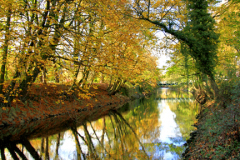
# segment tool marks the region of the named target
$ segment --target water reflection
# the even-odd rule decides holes
[[[181,159],[181,155],[184,150],[184,144],[189,137],[189,133],[194,129],[192,125],[198,111],[198,107],[191,96],[187,93],[183,93],[178,90],[171,90],[167,88],[163,88],[162,90],[158,90],[157,98],[158,102],[158,107],[160,111],[160,119],[161,123],[159,143],[157,145],[160,149],[158,154],[162,155],[161,159]]]
[[[45,128],[41,122],[34,122],[35,129],[26,129],[24,130],[15,128],[14,132],[3,135],[6,131],[14,131],[10,128],[0,130],[0,146],[2,159],[52,159],[50,160],[67,159],[127,159],[181,159],[181,155],[184,150],[184,144],[190,133],[193,129],[192,125],[198,110],[196,105],[188,94],[175,90],[170,89],[159,89],[156,94],[147,99],[143,99],[130,102],[119,109],[115,109],[111,108],[103,112],[101,108],[88,117],[81,114],[76,115],[69,118],[52,119],[44,123],[47,126],[51,121],[51,126]]]
[[[102,118],[102,126],[93,121],[94,125],[89,121],[84,122],[81,127],[77,128],[76,122],[71,128],[71,129],[63,133],[60,133],[56,135],[43,138],[37,139],[30,141],[23,137],[17,141],[11,141],[6,139],[3,141],[1,141],[1,158],[4,160],[10,156],[6,157],[4,148],[8,149],[9,153],[13,159],[18,159],[19,156],[23,159],[89,159],[149,159],[149,157],[145,150],[145,149],[138,136],[138,135],[132,127],[126,120],[121,113],[115,110],[111,110],[107,117]],[[19,144],[21,144],[21,150],[18,148]],[[27,152],[29,154],[24,154]]]

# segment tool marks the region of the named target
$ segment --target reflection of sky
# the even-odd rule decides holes
[[[69,130],[68,132],[65,132],[63,138],[63,140],[59,143],[61,144],[59,148],[59,157],[61,157],[61,159],[73,159],[75,158],[73,154],[76,150],[76,146],[73,135],[72,134]]]
[[[65,160],[66,159],[76,159],[76,154],[77,154],[76,150],[76,146],[75,139],[71,131],[72,130],[68,130],[68,131],[64,133],[64,136],[60,143],[59,152],[59,156],[60,158]],[[88,152],[88,148],[87,146],[82,139],[78,137],[79,142],[81,146],[82,151],[86,154]],[[92,137],[95,137],[95,135],[93,131],[89,125],[88,125],[87,129]],[[80,128],[78,128],[78,133],[84,137],[85,137],[84,130]],[[99,144],[98,140],[94,138],[92,138],[92,141],[95,147],[98,143]],[[100,137],[102,135],[102,131],[97,131],[97,130],[95,131],[98,137]]]
[[[157,103],[152,103],[153,107],[157,107],[159,111],[158,119],[154,119],[161,125],[155,126],[151,126],[154,127],[154,131],[148,131],[154,133],[152,134],[148,134],[152,137],[139,137],[145,148],[148,154],[153,156],[153,159],[162,159],[167,160],[178,159],[180,158],[178,154],[181,154],[182,147],[185,142],[182,137],[179,127],[175,120],[177,115],[172,111],[171,111],[170,107],[180,104],[176,101],[172,100],[156,100]],[[76,146],[75,139],[73,135],[71,129],[63,133],[63,137],[60,141],[59,152],[59,159],[76,159]],[[95,135],[90,125],[88,125],[87,129],[92,137],[93,144],[99,152],[101,152],[98,147],[99,143],[95,136]],[[88,147],[79,136],[78,138],[79,142],[80,142],[83,153],[88,153]],[[50,146],[50,153],[53,153],[55,156],[56,144],[56,140],[54,140]],[[169,98],[170,92],[169,94],[170,89],[164,88],[160,90],[162,94],[166,94]],[[78,130],[79,134],[85,137],[83,127],[79,127]],[[95,129],[96,133],[98,137],[102,136],[102,129]],[[138,121],[144,120],[142,116]],[[108,139],[105,135],[105,141],[108,141]],[[50,159],[53,160],[53,156],[50,155]],[[95,126],[95,122],[92,122],[93,127]],[[155,130],[158,134],[154,134]],[[138,112],[135,113],[138,115]],[[179,117],[179,112],[178,115]]]
[[[167,101],[169,100],[158,100],[158,107],[160,115],[158,120],[161,125],[159,128],[160,136],[156,138],[155,142],[154,140],[155,148],[154,146],[155,152],[150,154],[153,154],[153,159],[162,159],[167,160],[178,159],[180,158],[178,154],[173,151],[172,153],[169,146],[170,146],[174,148],[179,146],[181,147],[185,142],[182,137],[179,126],[178,125],[175,120],[176,116],[176,114],[172,111],[171,110],[168,103],[175,104],[177,105],[177,102],[173,100]],[[169,88],[162,88],[161,91],[161,95],[169,97],[168,96]]]
[[[166,100],[162,100],[158,102],[158,107],[160,111],[160,117],[161,127],[159,128],[160,132],[160,135],[159,140],[161,143],[161,147],[156,147],[157,155],[154,155],[154,157],[162,155],[161,156],[164,160],[168,160],[177,159],[180,157],[175,153],[172,153],[166,150],[170,149],[168,147],[169,144],[173,144],[175,146],[180,146],[184,144],[186,142],[181,139],[182,135],[178,126],[175,120],[176,116],[176,114],[170,110],[169,106]]]
[[[159,103],[162,103],[160,110],[161,110],[160,117],[161,124],[160,131],[160,141],[166,143],[173,143],[173,142],[170,138],[180,137],[182,136],[180,132],[179,128],[176,122],[175,123],[176,114],[170,110],[170,109],[166,101],[164,100],[163,100]],[[177,145],[179,144],[175,144],[173,145]]]
[[[176,116],[177,115],[173,112],[172,112],[168,104],[169,103],[177,103],[173,101],[170,102],[166,100],[162,100],[158,101],[158,107],[160,115],[158,121],[160,122],[161,126],[159,126],[160,136],[155,139],[154,141],[150,142],[146,139],[143,139],[144,143],[153,143],[155,144],[154,150],[155,149],[154,153],[151,152],[148,154],[153,155],[154,160],[155,159],[159,159],[160,158],[166,160],[179,159],[179,155],[173,152],[168,151],[170,150],[169,145],[176,146],[181,146],[186,142],[182,139],[182,135],[179,128],[175,120]],[[59,154],[62,159],[74,159],[76,155],[76,146],[74,138],[70,130],[69,132],[65,132],[63,140],[61,142]],[[87,153],[88,149],[84,142],[79,138],[83,152]],[[91,127],[88,126],[88,130],[93,137],[95,137],[91,128]],[[78,131],[83,137],[85,135],[83,130],[79,128]],[[99,143],[96,139],[92,139],[95,146]],[[102,131],[98,131],[96,130],[98,136],[101,137]],[[163,89],[166,90],[168,89]]]

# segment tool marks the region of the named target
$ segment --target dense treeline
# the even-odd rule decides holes
[[[16,0],[4,1],[0,0],[0,29],[1,59],[0,88],[1,102],[8,107],[15,97],[19,97],[22,101],[26,100],[29,87],[35,82],[41,82],[45,83],[50,82],[70,84],[69,91],[77,88],[86,92],[93,82],[105,82],[109,83],[108,91],[110,95],[116,93],[121,87],[126,82],[137,85],[145,85],[143,84],[155,85],[158,74],[156,59],[150,52],[150,45],[154,42],[152,33],[144,28],[149,26],[135,19],[127,16],[125,16],[131,12],[125,1],[121,1],[69,0],[65,1],[59,0]]]
[[[217,7],[211,9],[215,10],[211,12],[211,16],[212,16],[216,22],[214,25],[214,31],[218,36],[217,45],[215,49],[216,54],[214,59],[215,67],[211,68],[213,73],[219,89],[224,90],[229,90],[235,85],[239,78],[239,74],[240,70],[239,65],[239,20],[239,16],[238,14],[240,5],[238,1],[231,1],[222,4]],[[211,89],[211,85],[207,76],[201,72],[196,65],[197,61],[196,59],[190,56],[192,51],[189,46],[185,43],[181,41],[174,45],[173,46],[173,52],[171,52],[171,60],[168,62],[170,63],[166,73],[166,80],[173,81],[177,81],[188,85],[196,89],[204,88],[207,95],[208,93],[209,98],[214,98],[214,95]],[[211,60],[211,58],[206,58],[207,62]],[[206,40],[206,46],[210,45]],[[198,35],[202,32],[197,31]],[[191,84],[195,84],[193,87]],[[208,10],[210,13],[210,8]],[[220,91],[219,93],[224,93]]]
[[[234,0],[230,1],[227,1],[219,7],[208,5],[207,11],[210,17],[202,17],[204,19],[209,21],[209,23],[205,23],[201,22],[202,9],[196,10],[190,6],[191,12],[190,19],[195,17],[193,21],[189,22],[192,26],[187,26],[182,29],[193,34],[191,35],[201,41],[197,43],[203,50],[194,56],[199,56],[200,59],[203,58],[203,64],[206,71],[201,71],[201,65],[199,66],[198,58],[193,58],[194,51],[191,46],[184,41],[181,41],[174,45],[174,47],[171,58],[169,62],[170,66],[167,70],[165,77],[167,81],[177,81],[182,84],[184,89],[192,92],[196,100],[201,104],[201,108],[194,126],[196,127],[196,131],[194,131],[190,134],[191,138],[187,140],[187,147],[183,154],[183,159],[239,159],[240,157],[239,151],[240,141],[240,100],[240,81],[239,74],[240,70],[239,47],[240,43],[239,39],[240,35],[239,28],[239,19],[240,5],[239,0]],[[215,23],[210,24],[211,16],[215,21]],[[202,0],[194,0],[195,4],[202,2]],[[206,73],[210,71],[212,72],[213,78]],[[216,40],[209,43],[211,38]],[[208,66],[209,61],[212,67]],[[209,55],[203,55],[208,52]],[[199,4],[199,8],[203,7]],[[189,14],[188,10],[186,13]]]
[[[86,92],[94,82],[105,82],[109,84],[108,91],[110,95],[118,92],[125,83],[136,85],[154,85],[159,74],[155,57],[151,54],[152,48],[166,48],[174,50],[174,66],[168,69],[175,77],[179,69],[176,65],[180,60],[186,70],[180,68],[181,75],[185,75],[188,82],[190,77],[195,77],[205,83],[213,98],[221,99],[219,92],[218,79],[222,76],[229,76],[229,69],[231,69],[231,75],[236,75],[239,58],[239,42],[238,19],[239,2],[235,0],[216,8],[218,1],[204,0],[190,1],[138,0],[131,1],[123,0],[118,1],[74,0],[14,0],[6,1],[2,0],[0,6],[1,61],[0,88],[1,102],[8,107],[15,97],[19,97],[22,101],[26,100],[29,87],[35,82],[70,83],[69,91],[76,89]],[[161,30],[166,36],[167,41],[174,41],[178,43],[174,46],[170,42],[161,47],[158,46],[154,33]]]

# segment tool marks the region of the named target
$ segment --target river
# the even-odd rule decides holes
[[[0,144],[2,159],[4,154],[7,159],[13,159],[20,156],[27,159],[47,159],[56,160],[61,159],[65,160],[84,159],[121,159],[125,160],[130,159],[159,159],[170,160],[181,159],[181,155],[185,148],[184,144],[189,137],[190,132],[194,130],[193,126],[198,110],[198,106],[191,96],[184,92],[167,88],[159,88],[156,92],[148,98],[140,99],[130,102],[119,108],[102,112],[101,108],[96,110],[95,114],[81,120],[83,112],[73,116],[71,115],[48,119],[42,122],[34,122],[21,126],[12,126],[0,129]]]

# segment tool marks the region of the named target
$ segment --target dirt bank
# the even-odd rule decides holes
[[[73,114],[77,112],[85,112],[86,115],[94,109],[109,106],[116,104],[121,104],[125,103],[131,99],[127,97],[119,94],[109,96],[107,90],[107,84],[95,84],[89,91],[81,93],[75,93],[73,97],[68,91],[67,93],[68,86],[53,84],[41,84],[33,84],[29,90],[27,99],[29,99],[24,103],[18,99],[21,99],[17,97],[11,104],[12,108],[4,107],[0,108],[0,127],[4,127],[10,125],[25,124],[23,123],[39,120],[45,119],[49,117],[53,117],[61,115]]]

